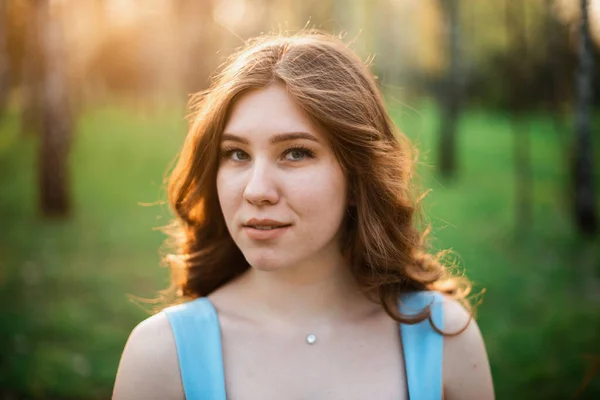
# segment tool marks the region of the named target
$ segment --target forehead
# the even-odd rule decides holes
[[[310,118],[295,101],[287,91],[286,87],[280,84],[272,84],[264,88],[254,90],[244,93],[233,105],[224,132],[242,136],[251,140],[287,132],[295,132],[304,131],[312,134],[319,139],[324,138],[324,133]]]

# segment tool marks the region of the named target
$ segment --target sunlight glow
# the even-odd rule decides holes
[[[221,23],[230,29],[234,29],[239,26],[247,11],[247,7],[246,0],[220,0],[215,6],[213,14],[213,18],[220,23]]]

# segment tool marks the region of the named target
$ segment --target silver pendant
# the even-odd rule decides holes
[[[311,345],[315,343],[317,338],[316,337],[314,334],[308,334],[306,338],[306,342]]]

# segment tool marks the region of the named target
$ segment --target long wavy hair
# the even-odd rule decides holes
[[[282,84],[310,118],[327,132],[330,143],[348,181],[350,201],[343,227],[342,248],[353,274],[364,293],[381,304],[391,317],[401,323],[415,323],[431,317],[429,307],[416,315],[402,315],[397,308],[400,294],[407,291],[436,290],[457,299],[468,307],[466,297],[470,289],[470,283],[462,276],[454,276],[451,268],[443,266],[444,252],[432,255],[427,252],[426,231],[419,230],[421,220],[413,174],[417,153],[406,137],[398,131],[387,112],[375,79],[361,59],[339,39],[316,31],[290,36],[270,36],[254,39],[230,58],[208,89],[193,98],[189,131],[168,185],[168,199],[176,217],[168,230],[172,250],[165,258],[172,275],[171,286],[162,293],[180,301],[208,295],[249,268],[248,263],[228,232],[217,197],[216,178],[219,161],[220,136],[225,126],[233,102],[241,95],[250,90],[263,88],[272,83]]]

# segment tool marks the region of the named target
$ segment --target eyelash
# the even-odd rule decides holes
[[[306,158],[310,159],[315,157],[315,153],[311,150],[301,145],[295,145],[290,147],[284,151],[283,155],[285,156],[294,151],[302,151],[304,154],[306,160]],[[225,159],[230,159],[233,154],[238,151],[245,153],[247,155],[244,151],[236,147],[225,147],[221,152],[220,158]],[[231,160],[238,162],[247,161],[245,160]],[[290,161],[303,161],[302,160],[287,160]]]

